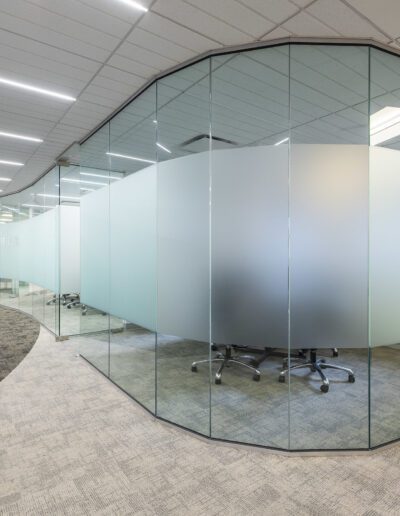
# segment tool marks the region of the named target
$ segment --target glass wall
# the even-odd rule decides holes
[[[400,149],[400,57],[368,46],[329,44],[283,44],[275,46],[212,56],[159,79],[80,145],[79,157],[64,162],[24,192],[0,198],[0,303],[30,313],[58,335],[79,339],[81,355],[155,416],[211,438],[291,450],[369,449],[400,438],[397,367],[400,356],[397,313],[400,309],[397,231],[400,200],[397,155]]]

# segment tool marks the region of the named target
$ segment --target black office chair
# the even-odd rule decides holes
[[[290,371],[297,369],[309,368],[313,372],[318,372],[322,380],[322,384],[319,389],[324,393],[329,392],[329,379],[324,375],[323,369],[333,369],[343,371],[348,374],[348,383],[355,383],[355,376],[352,369],[332,364],[326,362],[324,358],[318,359],[316,349],[302,350],[306,357],[301,361],[289,367],[287,365],[287,359],[279,376],[279,382],[284,383],[286,378],[286,374]],[[338,352],[337,348],[333,348],[333,356],[338,356]],[[307,352],[309,352],[309,360],[307,357]]]
[[[249,349],[245,346],[227,345],[223,346],[224,352],[219,351],[218,345],[212,344],[212,350],[217,352],[214,358],[196,361],[192,363],[191,370],[193,373],[198,371],[197,365],[201,364],[220,363],[220,366],[217,371],[215,377],[215,384],[221,384],[222,371],[226,367],[228,367],[232,364],[243,367],[253,372],[253,381],[259,381],[261,374],[257,367],[262,360],[257,361],[255,357],[251,355],[233,354],[234,351],[245,351]]]

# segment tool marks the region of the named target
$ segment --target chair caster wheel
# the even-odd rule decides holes
[[[285,383],[285,376],[279,376],[279,377],[278,379],[280,383]]]
[[[196,365],[192,365],[191,367],[191,371],[193,372],[197,372],[198,370]]]
[[[260,381],[260,375],[256,374],[253,375],[253,380],[257,382]]]
[[[219,378],[215,378],[215,383],[216,385],[220,385],[221,383],[221,379]]]
[[[329,386],[324,384],[320,386],[320,390],[324,393],[327,393],[329,390]]]
[[[354,383],[355,381],[355,376],[353,374],[349,374],[348,378],[348,382],[350,383]]]

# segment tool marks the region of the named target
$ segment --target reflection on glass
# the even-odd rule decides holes
[[[212,341],[215,349],[212,356],[225,358],[225,362],[217,361],[212,366],[212,436],[230,440],[288,448],[288,387],[277,382],[277,369],[288,351],[288,191],[289,65],[288,47],[283,47],[212,58],[212,132],[211,275]],[[229,361],[230,355],[235,357],[234,362]]]
[[[291,120],[290,207],[290,352],[302,351],[306,358],[292,361],[293,368],[290,373],[290,449],[368,448],[368,48],[325,46],[295,46],[291,48]]]
[[[399,125],[400,97],[400,58],[376,50],[371,48],[370,72],[371,76],[371,95],[370,104],[371,122],[370,129],[371,135],[370,160],[369,164],[370,192],[370,331],[371,354],[370,375],[371,410],[370,417],[371,446],[375,446],[400,438],[400,410],[398,402],[398,395],[400,383],[400,328],[398,315],[400,306],[400,279],[399,270],[400,248],[396,236],[398,229],[400,198],[400,129]]]
[[[398,372],[400,364],[399,277],[400,247],[396,239],[400,200],[400,57],[367,46],[294,44],[212,56],[156,81],[82,144],[67,151],[60,164],[27,189],[0,198],[0,304],[28,312],[57,335],[77,337],[81,355],[156,416],[210,437],[285,449],[364,449],[399,439]]]
[[[110,122],[110,168],[114,174],[109,186],[110,204],[110,313],[121,320],[121,327],[111,330],[110,339],[110,376],[113,381],[151,411],[155,412],[155,367],[157,278],[156,273],[156,223],[157,181],[155,164],[156,156],[156,127],[154,123],[156,107],[156,87],[154,86]],[[137,160],[119,156],[137,156]]]
[[[206,362],[192,368],[192,363],[209,359],[209,190],[209,131],[210,127],[209,108],[210,80],[209,61],[205,60],[159,81],[157,87],[157,150],[158,161],[157,184],[157,356],[157,415],[203,434],[209,434],[210,422],[209,391],[209,367]]]

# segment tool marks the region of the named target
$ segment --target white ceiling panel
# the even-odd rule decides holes
[[[333,29],[342,36],[351,37],[362,37],[368,32],[372,38],[382,41],[388,42],[390,39],[367,20],[352,9],[344,4],[339,0],[318,0],[306,9],[307,12],[329,27]]]
[[[316,37],[318,36],[329,37],[336,37],[340,35],[338,32],[332,29],[326,25],[314,18],[306,12],[302,11],[294,16],[284,23],[282,25],[285,29],[289,31],[291,34],[301,36],[305,30],[310,36]]]
[[[261,14],[266,18],[273,21],[274,24],[281,23],[299,11],[299,7],[294,4],[288,0],[239,0],[241,4],[242,4],[252,9],[257,13]]]
[[[38,137],[45,141],[41,144],[0,138],[0,158],[24,162],[24,167],[0,167],[0,175],[10,175],[14,180],[0,185],[5,192],[11,192],[28,184],[53,165],[58,156],[75,141],[82,139],[155,75],[207,51],[229,45],[236,45],[291,36],[372,38],[400,49],[400,0],[248,0],[138,0],[150,10],[146,13],[136,10],[120,0],[0,0],[0,76],[73,96],[77,99],[75,104],[0,85],[0,130]],[[271,133],[272,142],[285,123],[280,113],[287,107],[278,100],[272,102],[282,89],[275,73],[288,56],[277,50],[274,59],[264,63],[262,55],[246,63],[246,72],[238,68],[239,61],[231,61],[218,81],[220,103],[217,107],[220,131],[233,139],[251,141],[260,132]],[[344,56],[336,62],[328,52],[313,54],[313,63],[300,58],[293,64],[298,82],[298,96],[292,113],[300,125],[325,114],[327,106],[340,107],[346,98],[356,102],[361,98],[356,78],[364,74],[363,58],[360,54],[359,66],[351,67]],[[164,80],[160,102],[167,102],[164,113],[172,120],[171,132],[164,137],[176,146],[189,134],[189,122],[197,132],[201,130],[204,106],[198,95],[205,98],[201,81],[205,70],[200,66]],[[130,136],[143,143],[143,152],[148,153],[145,135],[152,130],[152,103],[144,101],[121,119],[115,119],[114,131],[126,132],[125,145],[129,146]],[[330,115],[329,123],[318,121],[301,131],[312,139],[331,126],[356,134],[356,114],[364,109],[362,102],[359,108]],[[307,85],[326,69],[334,66],[347,78],[346,88],[322,79],[325,91],[315,92]],[[271,70],[271,83],[254,82],[258,68],[265,65]],[[168,107],[168,101],[177,102],[183,90],[193,81],[197,84],[179,103],[180,108],[175,112]],[[381,94],[384,90],[379,77],[374,84],[374,91]],[[268,114],[269,126],[263,118],[264,111],[255,107],[262,102]],[[244,104],[239,88],[247,90],[248,102]],[[246,77],[251,78],[254,97],[250,96]],[[388,76],[387,66],[383,62],[381,76]],[[231,58],[225,55],[219,59],[222,65]],[[400,94],[396,91],[390,91],[388,99]]]
[[[400,26],[399,22],[400,18],[400,2],[397,0],[346,0],[346,2],[353,7],[381,29],[394,39],[400,37]]]

